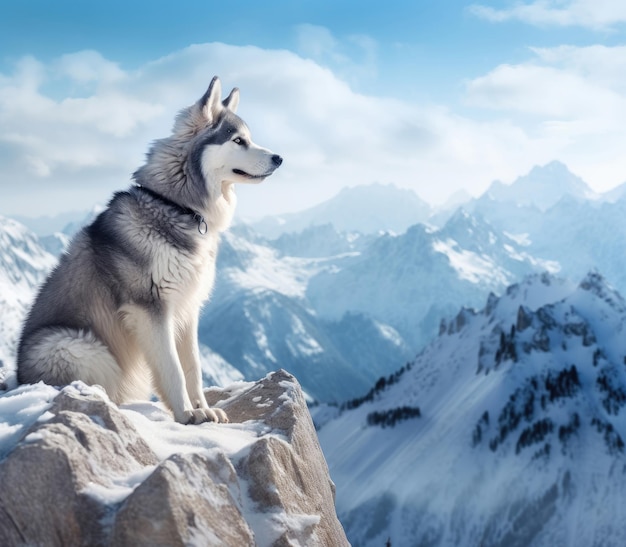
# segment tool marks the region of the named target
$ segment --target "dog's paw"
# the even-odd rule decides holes
[[[181,418],[176,420],[181,423],[186,424],[199,424],[207,422],[228,423],[228,419],[226,413],[222,410],[218,408],[210,408],[199,408],[191,410],[185,410]]]
[[[227,415],[225,411],[219,408],[215,407],[207,409],[216,414],[218,418],[217,422],[222,423],[229,423],[229,420]]]

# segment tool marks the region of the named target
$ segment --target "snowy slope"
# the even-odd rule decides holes
[[[38,286],[43,280],[48,272],[56,263],[56,259],[42,248],[36,236],[16,221],[0,216],[0,368],[2,363],[9,368],[14,368],[16,346],[22,322]]]
[[[358,232],[341,232],[335,229],[332,224],[324,224],[310,227],[300,232],[285,233],[276,239],[269,242],[272,247],[278,250],[281,256],[320,258],[329,257],[358,252],[362,250],[378,236],[374,235],[364,235]]]
[[[626,302],[597,274],[590,274],[577,286],[544,274],[510,287],[500,299],[492,295],[480,313],[464,309],[451,322],[441,324],[441,333],[409,366],[378,382],[372,390],[322,427],[318,434],[337,488],[337,509],[353,546],[380,546],[390,537],[392,545],[463,545],[614,546],[626,544],[626,522],[623,511],[623,492],[626,487],[626,409]]]

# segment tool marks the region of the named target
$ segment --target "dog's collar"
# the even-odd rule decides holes
[[[208,229],[208,226],[203,216],[199,213],[192,209],[182,205],[145,186],[137,184],[135,187],[154,198],[170,206],[175,208],[180,212],[184,214],[189,215],[198,223],[198,232],[203,235],[207,233]]]

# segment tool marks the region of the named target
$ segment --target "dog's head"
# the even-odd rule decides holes
[[[216,182],[220,184],[260,182],[274,172],[282,164],[282,158],[273,152],[254,143],[247,125],[236,113],[239,102],[239,90],[235,87],[222,102],[221,95],[221,85],[218,78],[214,77],[205,93],[196,104],[180,114],[176,121],[174,132],[194,132],[190,153],[190,161],[193,169],[199,170],[207,183]]]
[[[182,110],[177,116],[171,136],[154,142],[147,156],[146,164],[135,172],[134,177],[137,183],[152,189],[180,204],[207,214],[207,220],[222,228],[230,222],[237,201],[232,188],[234,183],[251,183],[260,182],[275,171],[282,163],[282,157],[256,144],[251,140],[250,130],[236,112],[239,101],[239,90],[235,87],[225,100],[221,100],[221,85],[218,78],[214,77],[204,95],[194,104]]]

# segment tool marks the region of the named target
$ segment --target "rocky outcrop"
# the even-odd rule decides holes
[[[41,416],[11,446],[0,463],[0,535],[3,545],[126,545],[325,546],[349,545],[334,509],[334,489],[302,392],[295,378],[281,370],[256,383],[238,383],[224,390],[206,390],[209,405],[218,405],[228,413],[231,424],[176,425],[155,403],[117,407],[99,390],[76,383],[61,390],[48,405],[41,405]],[[20,403],[18,396],[10,408]]]

